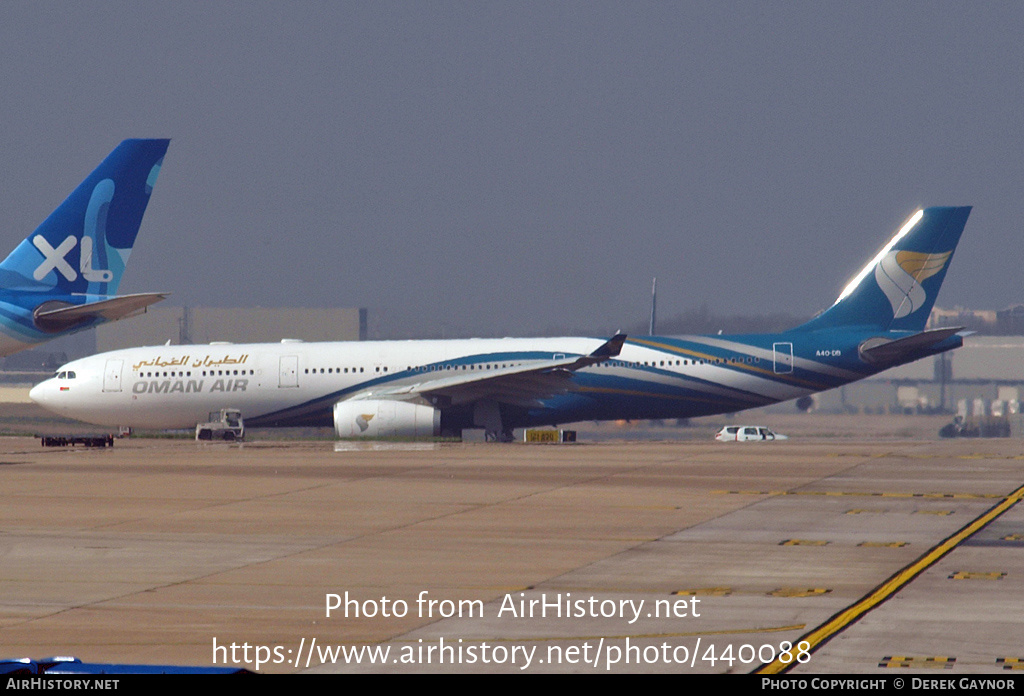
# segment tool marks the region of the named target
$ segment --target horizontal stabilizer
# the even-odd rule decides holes
[[[143,312],[149,306],[168,297],[170,293],[142,293],[115,297],[110,299],[78,305],[68,305],[60,307],[52,307],[53,303],[46,303],[36,310],[34,318],[36,325],[43,331],[56,332],[68,329],[93,319],[102,319],[106,321],[116,321]]]
[[[896,340],[889,340],[881,338],[870,339],[861,344],[859,351],[862,358],[867,362],[875,364],[901,363],[915,358],[915,354],[924,354],[927,349],[947,339],[963,330],[962,326],[926,331]]]

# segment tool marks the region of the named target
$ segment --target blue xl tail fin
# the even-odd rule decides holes
[[[115,296],[169,142],[165,139],[134,139],[122,141],[106,158],[34,232],[25,239],[0,265],[0,289],[59,296],[80,295]]]
[[[886,331],[923,331],[971,209],[970,205],[961,207],[932,207],[917,211],[865,267],[853,278],[830,308],[797,329],[804,330],[859,326],[877,328]]]

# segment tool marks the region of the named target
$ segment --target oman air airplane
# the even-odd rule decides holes
[[[834,304],[809,322],[783,333],[703,336],[583,337],[302,343],[182,345],[124,349],[70,362],[31,391],[31,399],[54,412],[99,425],[162,429],[191,428],[219,409],[238,409],[249,426],[333,426],[340,437],[458,435],[463,429],[482,428],[489,440],[510,440],[513,428],[589,420],[679,418],[732,412],[796,398],[859,380],[885,369],[962,346],[958,328],[925,330],[925,323],[969,215],[970,207],[935,207],[917,211],[841,292]]]
[[[169,143],[166,139],[154,140],[125,140],[80,184],[61,205],[0,264],[0,356],[8,355],[44,341],[138,313],[166,296],[165,292],[115,296]]]

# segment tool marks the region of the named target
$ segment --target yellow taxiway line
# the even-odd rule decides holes
[[[796,643],[806,642],[810,645],[805,652],[812,652],[818,647],[887,599],[961,543],[1011,508],[1024,497],[1024,486],[1021,486],[1002,501],[924,554],[916,561],[895,574],[858,602],[832,617],[825,623],[800,638]],[[763,665],[752,673],[759,674],[778,674],[783,673],[797,664],[794,660],[786,662],[777,660]]]

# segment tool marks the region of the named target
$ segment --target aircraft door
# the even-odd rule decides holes
[[[298,356],[280,356],[279,381],[279,388],[298,388]]]
[[[104,371],[103,386],[103,392],[121,392],[121,380],[123,360],[117,359],[108,359],[106,363]]]
[[[793,372],[793,344],[788,342],[773,343],[774,359],[774,372],[778,374],[787,374]]]

